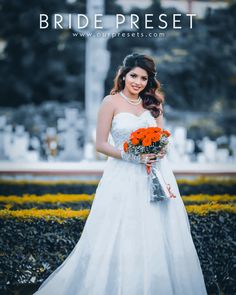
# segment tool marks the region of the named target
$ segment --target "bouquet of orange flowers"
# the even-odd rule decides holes
[[[168,137],[171,135],[169,131],[161,129],[162,128],[156,127],[148,127],[146,128],[140,128],[130,134],[130,137],[128,141],[124,142],[124,151],[136,155],[152,153],[156,154],[158,157],[158,154],[163,148],[167,146],[168,142]],[[150,170],[150,167],[146,166],[147,167],[147,171],[149,174]]]
[[[123,147],[125,152],[131,153],[137,156],[141,154],[150,154],[148,153],[156,154],[157,158],[159,153],[165,148],[166,148],[169,142],[168,137],[172,134],[168,131],[162,129],[158,127],[147,127],[145,128],[140,128],[131,133],[129,139],[123,143]],[[176,196],[171,192],[170,185],[165,183],[165,181],[160,172],[156,167],[146,165],[146,169],[149,176],[150,184],[150,201],[157,201],[170,198],[175,198]]]

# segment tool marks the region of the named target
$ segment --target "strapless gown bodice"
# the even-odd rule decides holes
[[[154,126],[157,126],[155,118],[152,116],[149,110],[144,110],[143,113],[137,116],[129,112],[121,112],[115,115],[113,118],[111,130],[111,135],[113,139],[115,147],[119,148],[117,149],[122,149],[122,146],[125,140],[126,141],[129,137],[130,133],[134,131],[139,128]]]

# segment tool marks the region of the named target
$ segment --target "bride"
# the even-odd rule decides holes
[[[108,156],[103,175],[98,185],[92,207],[79,240],[70,254],[62,264],[44,281],[35,294],[50,295],[54,294],[61,295],[201,295],[207,294],[204,280],[198,256],[192,239],[188,217],[177,184],[166,155],[167,151],[163,149],[157,158],[154,154],[144,154],[138,157],[123,151],[123,143],[129,136],[131,132],[141,127],[158,126],[163,128],[163,96],[160,90],[160,84],[156,79],[156,65],[151,57],[139,54],[131,54],[125,58],[115,77],[114,84],[111,94],[105,97],[101,104],[97,119],[96,150]],[[169,184],[175,197],[154,202],[150,202],[150,184],[147,176],[146,165],[155,166],[164,180],[164,185]],[[109,143],[109,132],[113,138],[114,144]]]

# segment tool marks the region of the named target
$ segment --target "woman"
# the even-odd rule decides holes
[[[154,154],[148,154],[137,156],[124,152],[123,143],[129,136],[131,132],[141,127],[156,126],[163,127],[163,96],[160,90],[160,84],[155,77],[155,64],[152,58],[145,55],[133,54],[126,57],[115,78],[111,94],[105,97],[98,114],[97,127],[96,149],[109,157],[102,177],[99,183],[92,206],[80,239],[68,257],[46,280],[35,294],[92,295],[201,295],[207,294],[199,260],[191,235],[189,221],[176,181],[165,154],[167,150],[162,150],[157,159]],[[177,197],[159,202],[152,203],[149,198],[150,190],[145,164],[157,166],[166,183],[170,184],[172,193]],[[109,133],[113,136],[114,145],[110,144],[108,140]]]

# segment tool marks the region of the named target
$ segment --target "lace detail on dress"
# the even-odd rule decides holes
[[[131,132],[135,131],[136,129],[141,128],[152,126],[157,126],[155,118],[151,115],[150,111],[146,110],[148,111],[143,112],[140,116],[137,116],[131,113],[126,112],[122,112],[114,116],[112,123],[111,131],[111,135],[114,142],[115,147],[116,147],[121,150],[123,149],[123,144],[129,137]]]

